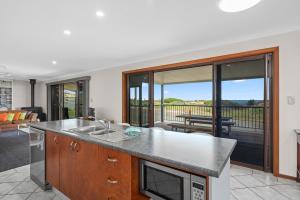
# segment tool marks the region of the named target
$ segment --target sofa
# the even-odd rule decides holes
[[[37,114],[38,113],[33,113],[29,111],[19,110],[12,110],[8,111],[0,111],[0,132],[4,131],[15,130],[17,129],[19,124],[25,124],[38,121]]]

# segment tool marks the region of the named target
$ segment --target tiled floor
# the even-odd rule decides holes
[[[275,177],[271,174],[238,166],[232,165],[231,168],[231,176],[230,180],[231,190],[231,200],[300,200],[300,184],[294,181],[278,178]]]
[[[30,180],[29,173],[29,165],[28,165],[21,167],[2,172],[0,174],[0,200],[55,200],[61,200],[61,198],[53,192],[51,191],[43,192],[35,183]]]
[[[231,176],[230,180],[231,184],[231,200],[300,200],[300,184],[296,182],[284,179],[274,177],[273,175],[259,171],[233,165],[231,168]],[[30,180],[29,175],[29,165],[17,168],[0,173],[0,200],[60,200],[65,199],[51,191],[45,192],[38,188],[38,186]]]

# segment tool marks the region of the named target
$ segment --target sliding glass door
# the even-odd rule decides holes
[[[154,72],[154,126],[163,128],[169,130],[185,132],[206,132],[212,134],[214,126],[213,125],[213,65],[208,65],[206,66],[200,66],[182,69],[158,72]]]
[[[78,117],[78,111],[77,106],[79,101],[78,88],[77,83],[75,82],[70,82],[72,83],[67,83],[63,84],[63,119],[68,119],[75,118],[77,115]]]
[[[72,80],[65,82],[61,82],[54,84],[48,84],[48,118],[52,120],[69,119],[86,116],[88,113],[88,102],[89,104],[88,90],[89,80]]]
[[[151,88],[150,84],[152,77],[150,73],[144,73],[142,74],[137,74],[128,76],[128,113],[128,121],[132,126],[148,127],[152,125],[152,105]]]
[[[169,130],[188,133],[197,133],[201,132],[208,133],[217,137],[236,139],[237,145],[232,155],[231,159],[237,164],[241,163],[247,166],[268,171],[272,171],[272,103],[271,95],[272,81],[272,54],[237,59],[211,64],[212,65],[183,67],[179,69],[154,71],[137,74],[128,74],[127,79],[127,120],[131,125],[145,127],[150,127],[154,126]]]
[[[266,56],[258,56],[260,57],[246,59],[241,61],[236,61],[217,64],[215,68],[216,106],[216,136],[226,138],[236,139],[238,143],[231,157],[232,160],[244,164],[266,170],[271,168],[269,160],[271,156],[265,155],[271,152],[270,146],[265,143],[270,141],[271,134],[269,129],[271,122],[266,120],[266,118],[270,113],[270,109],[266,107],[270,105],[269,98],[269,88],[270,84],[267,84],[267,76],[268,72],[266,67],[267,63]],[[265,166],[269,163],[267,167]]]

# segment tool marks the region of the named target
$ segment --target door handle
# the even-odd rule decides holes
[[[53,140],[55,144],[59,144],[57,142],[57,136],[55,136]]]
[[[69,144],[69,148],[72,152],[74,150],[73,143],[74,145],[74,141],[71,141],[70,146]]]
[[[79,149],[80,145],[76,142],[75,142],[73,150],[76,150],[74,151],[79,152],[79,151],[80,147]]]

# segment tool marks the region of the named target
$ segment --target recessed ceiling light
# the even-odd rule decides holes
[[[53,65],[56,65],[57,63],[54,59],[52,62]]]
[[[100,11],[97,11],[96,14],[96,16],[100,17],[104,17],[105,16],[104,12]]]
[[[258,4],[261,0],[220,0],[219,3],[219,7],[222,11],[227,12],[239,12],[250,8]]]
[[[71,31],[69,30],[64,30],[63,32],[64,34],[69,36],[70,34],[71,36]]]

